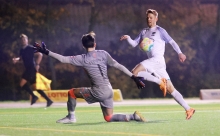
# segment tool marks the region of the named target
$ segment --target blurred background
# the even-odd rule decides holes
[[[29,38],[29,43],[32,44],[36,41],[39,42],[44,41],[50,50],[57,53],[68,56],[81,54],[86,52],[81,45],[81,36],[93,30],[96,34],[97,49],[107,50],[118,62],[122,64],[130,70],[137,64],[147,58],[146,54],[137,47],[133,48],[125,41],[119,41],[120,37],[125,34],[130,35],[133,40],[143,28],[147,27],[145,19],[145,11],[150,8],[157,10],[159,15],[158,25],[166,29],[171,36],[179,45],[182,51],[187,57],[186,63],[180,63],[177,54],[169,44],[166,45],[165,57],[167,65],[167,70],[175,87],[185,97],[199,97],[199,93],[200,89],[211,89],[220,88],[220,0],[120,0],[37,0],[33,1],[27,0],[0,0],[0,101],[9,100],[14,100],[15,88],[19,83],[24,68],[22,63],[16,64],[12,64],[12,58],[17,57],[22,46],[19,43],[19,35],[24,32]],[[60,63],[56,60],[48,57],[44,55],[43,59],[41,63],[40,73],[52,80],[51,89],[67,89],[79,87],[89,87],[90,83],[83,70],[78,67]],[[121,90],[125,99],[152,98],[163,97],[158,85],[154,83],[146,82],[146,89],[138,90],[132,80],[125,74],[114,68],[109,68],[108,72],[113,88]],[[24,90],[24,100],[29,98]]]

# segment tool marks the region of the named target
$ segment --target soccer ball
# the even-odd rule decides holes
[[[143,39],[139,45],[139,47],[142,51],[146,52],[151,51],[152,48],[154,44],[153,40],[146,37],[146,38]]]

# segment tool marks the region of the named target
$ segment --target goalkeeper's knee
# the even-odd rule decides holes
[[[70,89],[68,92],[68,96],[72,98],[76,99],[76,97],[74,93],[74,88]]]
[[[107,122],[111,122],[112,115],[108,115],[110,116],[104,116],[104,118]]]

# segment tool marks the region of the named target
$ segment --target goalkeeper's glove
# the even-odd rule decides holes
[[[36,52],[40,52],[47,55],[49,54],[49,51],[46,47],[45,43],[43,41],[41,45],[39,43],[35,42],[33,46],[35,47],[33,47],[35,51]]]
[[[134,81],[136,84],[139,90],[140,89],[141,89],[145,87],[145,85],[142,80],[143,80],[143,78],[134,76],[133,74],[131,77]]]

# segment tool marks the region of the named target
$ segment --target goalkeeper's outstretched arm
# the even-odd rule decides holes
[[[107,55],[107,59],[108,65],[112,66],[118,69],[126,74],[133,79],[136,84],[139,90],[140,89],[141,89],[145,87],[145,85],[140,78],[139,78],[135,76],[125,67],[112,58],[108,53],[106,53]]]
[[[62,63],[71,63],[70,58],[69,56],[63,56],[59,54],[49,51],[48,57],[49,56],[50,56],[56,59]]]
[[[71,63],[70,58],[71,57],[65,56],[63,56],[59,54],[55,53],[54,53],[46,48],[46,46],[44,42],[43,41],[41,46],[40,44],[35,42],[34,46],[33,44],[34,47],[33,47],[35,51],[36,52],[40,52],[44,54],[52,57],[58,60],[62,63]]]

